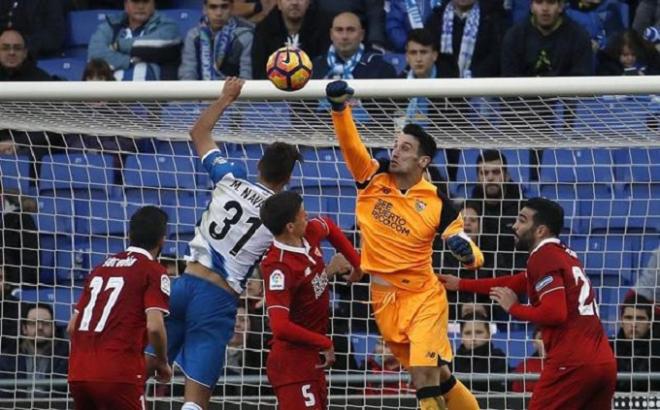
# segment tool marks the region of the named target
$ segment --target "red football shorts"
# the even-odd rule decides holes
[[[71,393],[73,397],[76,410],[112,410],[116,409],[137,410],[143,410],[146,408],[144,396],[144,387],[136,384],[122,383],[98,382],[74,381],[69,383]]]
[[[616,379],[617,373],[616,362],[599,364],[576,366],[546,366],[543,370],[540,378],[535,386],[529,406],[529,410],[610,410],[612,406],[612,401],[616,386]]]
[[[311,381],[306,381],[284,385],[274,388],[278,401],[278,409],[283,410],[327,410],[327,388],[324,376],[321,380]]]

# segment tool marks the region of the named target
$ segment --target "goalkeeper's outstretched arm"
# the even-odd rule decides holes
[[[328,84],[326,88],[326,95],[332,106],[332,116],[334,128],[339,141],[340,147],[348,168],[355,180],[360,183],[367,181],[376,172],[379,167],[378,162],[371,158],[366,148],[362,142],[352,117],[350,107],[346,107],[346,102],[353,94],[353,89],[349,87],[345,81],[339,80]]]
[[[224,83],[222,91],[218,99],[208,106],[202,113],[190,131],[190,135],[200,158],[203,158],[210,151],[218,148],[212,137],[212,131],[215,125],[227,108],[237,99],[240,94],[245,81],[234,77],[227,77]]]

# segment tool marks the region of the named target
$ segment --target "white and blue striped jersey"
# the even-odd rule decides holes
[[[217,148],[207,153],[202,159],[203,165],[211,177],[214,184],[211,201],[195,228],[195,236],[189,244],[189,254],[185,260],[198,262],[222,276],[232,288],[239,294],[243,292],[248,276],[272,242],[273,237],[269,230],[260,222],[259,211],[262,204],[274,192],[262,185],[247,181],[247,171],[243,165],[229,161],[221,155]]]

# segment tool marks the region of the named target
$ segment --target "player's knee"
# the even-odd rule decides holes
[[[185,402],[181,408],[181,410],[203,410],[202,407],[197,404],[193,402]]]

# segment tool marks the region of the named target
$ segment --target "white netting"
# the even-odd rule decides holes
[[[1,330],[0,408],[68,407],[64,380],[66,337],[62,329],[80,292],[81,281],[95,264],[124,247],[126,221],[139,206],[156,203],[170,215],[170,236],[163,254],[180,261],[197,219],[208,202],[210,184],[186,134],[210,93],[177,93],[159,96],[137,100],[133,94],[99,95],[94,102],[88,84],[73,85],[56,99],[43,84],[43,99],[38,89],[10,95],[2,87],[0,93],[0,133],[5,136],[0,157],[0,171],[5,199],[3,233],[5,285],[15,291],[4,293]],[[659,337],[630,346],[621,332],[620,307],[625,295],[645,272],[655,279],[659,267],[646,268],[660,243],[660,137],[657,101],[648,93],[660,91],[658,79],[648,79],[644,96],[623,88],[605,90],[609,97],[587,89],[566,88],[561,79],[546,79],[543,88],[524,90],[525,97],[487,87],[474,90],[470,82],[433,82],[427,114],[422,120],[443,148],[433,161],[448,193],[459,203],[473,196],[478,177],[476,159],[489,148],[498,148],[506,156],[511,182],[504,185],[511,196],[504,206],[517,212],[519,198],[541,195],[560,201],[566,212],[566,227],[563,238],[579,255],[598,295],[603,323],[622,358],[630,347],[627,369],[621,369],[617,408],[660,408],[657,399],[660,354]],[[323,83],[312,83],[304,95],[276,101],[282,94],[249,93],[220,121],[215,134],[226,156],[245,163],[253,179],[264,144],[278,138],[298,144],[306,163],[297,167],[290,187],[304,194],[307,211],[330,214],[349,235],[354,233],[355,188],[337,147],[327,110],[317,110]],[[378,336],[367,305],[368,285],[333,285],[332,330],[339,361],[329,374],[331,408],[414,408],[416,402],[403,371],[379,372]],[[495,350],[458,355],[456,374],[478,394],[482,408],[523,408],[527,393],[515,368],[535,351],[532,328],[493,309],[490,327],[470,323],[471,328],[490,329]],[[214,408],[270,408],[274,402],[264,371],[269,332],[260,302],[260,279],[253,278],[245,305],[248,322],[230,347],[225,377],[213,395]],[[353,83],[365,108],[360,129],[374,156],[384,156],[416,90],[405,81],[384,81],[369,93],[361,92],[361,82]],[[514,252],[506,228],[513,215],[493,216],[493,203],[481,200],[467,205],[480,208],[480,240],[489,264],[479,275],[503,274],[524,263],[524,255]],[[54,307],[56,338],[55,360],[45,361],[33,354],[15,356],[22,343],[18,302],[45,302]],[[183,390],[180,377],[170,387],[148,385],[153,408],[178,408]],[[434,267],[445,272],[460,272],[439,246],[435,252]],[[450,332],[456,352],[462,344],[457,319],[462,308],[453,305]],[[44,367],[44,374],[25,376],[24,369],[32,362]],[[640,294],[652,294],[659,284],[651,281]],[[580,97],[548,97],[553,88],[560,95],[591,95]],[[464,294],[459,305],[469,306],[472,299]],[[384,96],[386,90],[396,90],[391,99]],[[89,102],[71,101],[76,94]],[[151,87],[168,88],[170,84],[160,83]],[[218,91],[217,83],[203,86]]]

